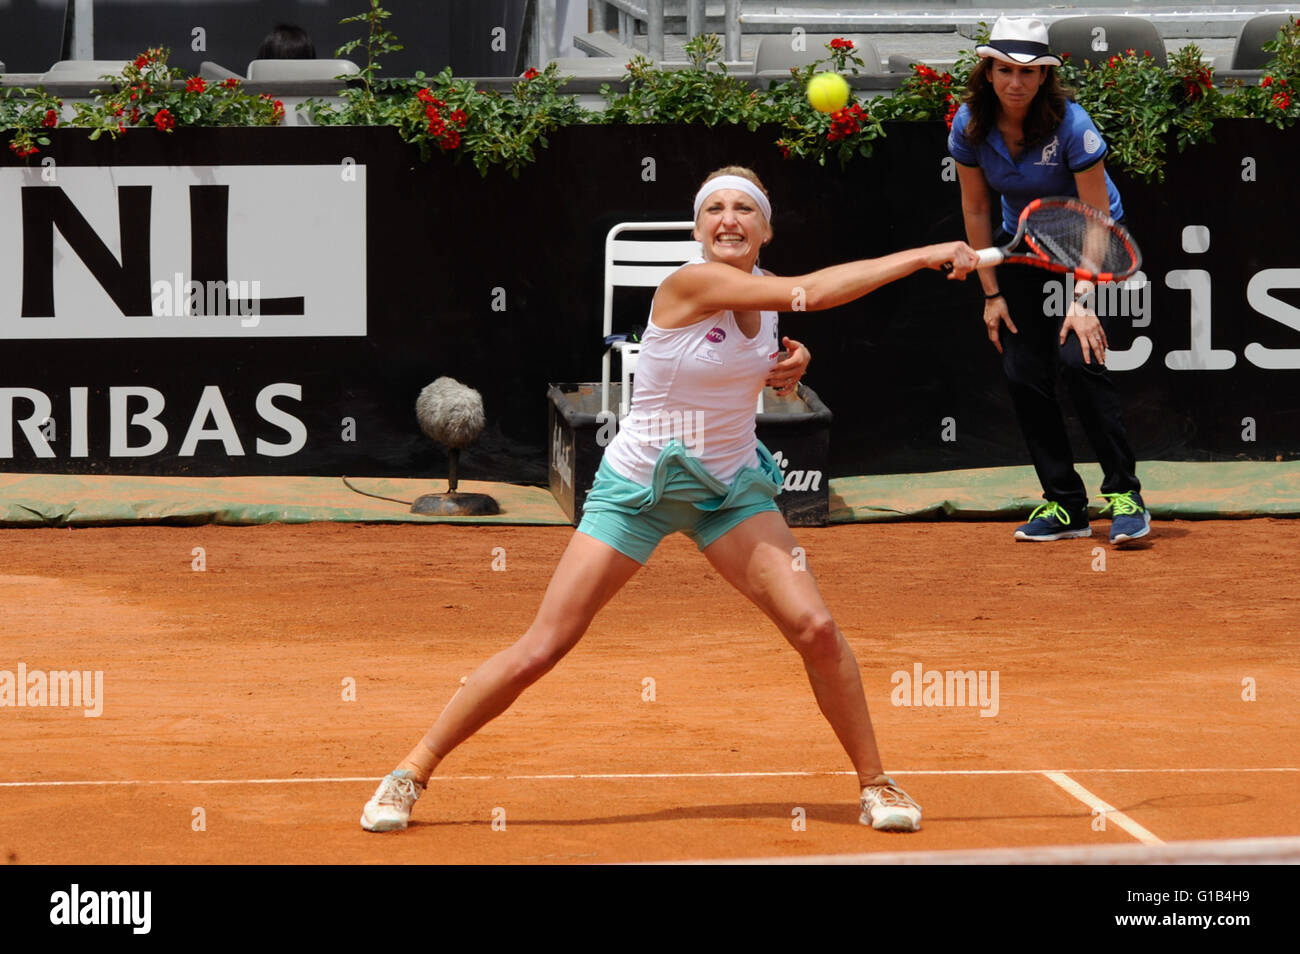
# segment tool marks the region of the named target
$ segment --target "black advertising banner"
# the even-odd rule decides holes
[[[435,377],[449,375],[482,392],[489,422],[482,440],[461,457],[461,477],[545,484],[547,479],[548,383],[600,378],[603,237],[616,222],[689,218],[690,197],[707,172],[734,162],[754,166],[773,196],[775,238],[762,263],[780,275],[962,236],[958,188],[939,123],[892,124],[872,157],[841,169],[779,159],[774,131],[692,127],[578,127],[560,130],[519,179],[440,156],[425,164],[387,128],[130,131],[116,141],[91,142],[78,130],[54,130],[51,145],[25,164],[6,152],[0,166],[0,467],[12,472],[186,475],[423,475],[441,472],[446,456],[420,433],[414,413],[415,396]],[[1300,254],[1289,238],[1300,209],[1288,162],[1300,132],[1243,121],[1221,123],[1217,142],[1173,157],[1163,185],[1119,180],[1131,228],[1145,254],[1143,273],[1109,299],[1113,371],[1125,401],[1130,434],[1140,459],[1294,459],[1300,456]],[[996,353],[984,338],[979,289],[927,271],[830,312],[782,314],[781,331],[809,345],[814,357],[806,379],[832,413],[829,475],[915,472],[1027,463]],[[647,295],[619,298],[619,331],[644,326]],[[1075,447],[1088,459],[1087,443],[1076,430]]]

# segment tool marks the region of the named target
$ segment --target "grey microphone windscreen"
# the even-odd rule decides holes
[[[475,390],[445,375],[435,380],[421,391],[416,402],[416,415],[423,432],[433,440],[451,449],[464,448],[476,440],[484,429],[485,419],[481,395]]]

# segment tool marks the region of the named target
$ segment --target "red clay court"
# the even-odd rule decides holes
[[[0,669],[103,671],[102,716],[72,706],[0,710],[0,852],[12,863],[582,863],[836,857],[840,860],[1052,859],[1038,850],[1071,845],[1072,858],[1154,859],[1188,841],[1223,839],[1222,852],[1295,861],[1300,830],[1300,602],[1293,569],[1300,523],[1266,519],[1157,522],[1149,548],[1115,551],[1103,537],[1045,545],[1013,544],[1010,523],[857,524],[794,532],[860,662],[886,766],[926,809],[922,832],[887,836],[859,825],[852,768],[817,710],[797,655],[759,612],[723,583],[684,537],[670,537],[558,668],[444,763],[402,834],[370,835],[358,827],[361,806],[470,670],[525,629],[572,529],[557,527],[329,524],[0,530]],[[913,673],[920,670],[997,673],[997,715],[982,716],[979,705],[891,705],[896,672]],[[931,852],[1015,848],[993,854],[934,856]]]

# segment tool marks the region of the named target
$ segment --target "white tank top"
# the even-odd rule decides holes
[[[772,366],[777,362],[779,347],[776,311],[762,311],[759,330],[753,339],[745,336],[731,311],[723,311],[685,327],[664,330],[653,322],[653,307],[638,358],[631,408],[605,452],[605,460],[620,475],[639,484],[650,485],[655,464],[663,448],[675,438],[715,477],[729,485],[742,468],[758,466],[755,416],[757,399]],[[701,258],[682,266],[703,263]]]

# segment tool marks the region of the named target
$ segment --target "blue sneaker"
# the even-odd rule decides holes
[[[1117,494],[1102,494],[1108,503],[1101,513],[1111,512],[1112,520],[1110,535],[1110,542],[1115,545],[1122,545],[1146,536],[1150,531],[1150,512],[1146,509],[1140,494],[1136,490]]]
[[[1092,532],[1089,526],[1086,511],[1072,516],[1062,505],[1052,500],[1038,507],[1031,513],[1029,522],[1018,528],[1014,535],[1017,541],[1050,541],[1091,536]]]

